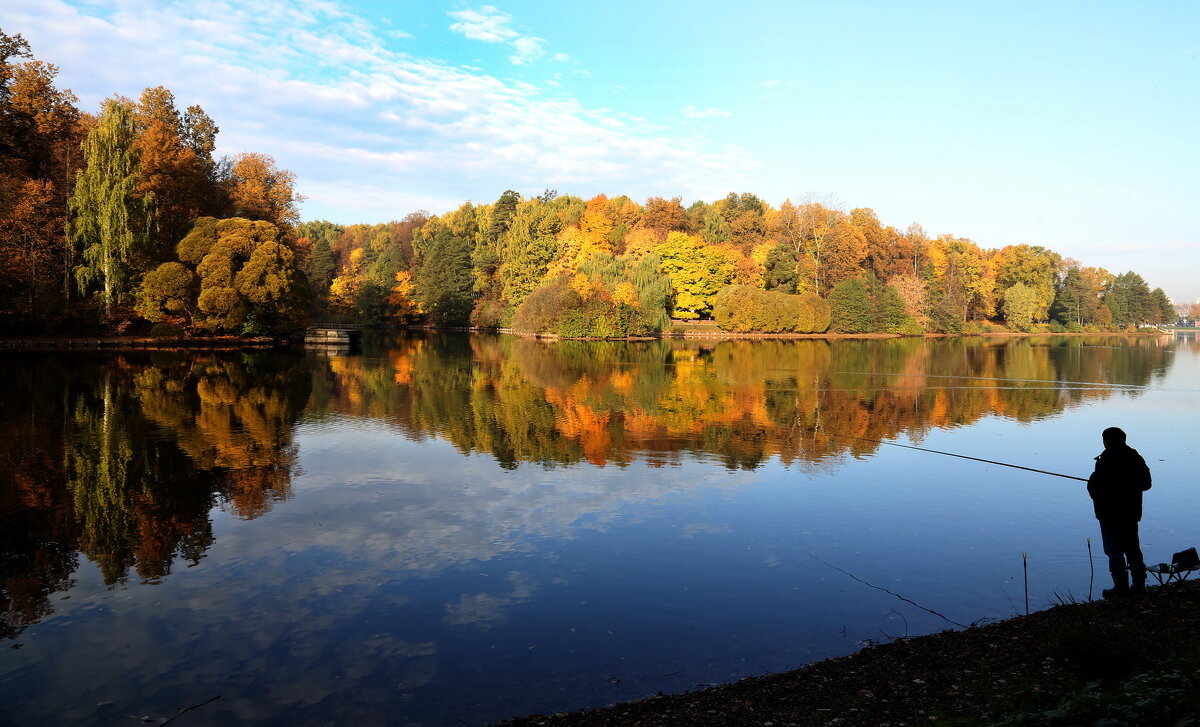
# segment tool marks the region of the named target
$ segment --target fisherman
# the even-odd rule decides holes
[[[1126,433],[1119,428],[1111,427],[1101,432],[1105,450],[1095,458],[1095,469],[1088,480],[1087,490],[1093,501],[1095,514],[1100,526],[1104,553],[1109,559],[1109,567],[1114,583],[1114,588],[1101,590],[1104,598],[1120,597],[1145,592],[1146,568],[1140,548],[1138,526],[1142,513],[1142,493],[1151,488],[1151,473],[1142,456],[1126,444]],[[1129,583],[1132,573],[1132,589]]]

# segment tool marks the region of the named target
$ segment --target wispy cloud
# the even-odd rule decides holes
[[[511,45],[515,52],[507,58],[515,65],[530,65],[545,55],[545,39],[539,37],[522,34],[512,27],[512,16],[491,5],[485,5],[475,9],[469,9],[447,12],[449,16],[457,21],[450,25],[451,30],[464,36],[469,39],[492,43],[503,43]]]
[[[684,117],[695,119],[723,118],[732,116],[731,112],[716,107],[712,107],[705,109],[699,109],[693,105],[689,105],[680,111]]]
[[[468,9],[446,13],[458,21],[449,26],[452,31],[459,33],[470,39],[493,43],[510,42],[519,37],[519,33],[511,27],[512,16],[493,6],[486,5],[476,9]]]
[[[528,65],[534,62],[540,58],[545,54],[544,47],[544,40],[540,38],[527,36],[519,38],[512,43],[516,53],[508,57],[511,63],[518,65]]]
[[[161,3],[150,0],[94,0],[76,7],[61,0],[45,0],[5,13],[5,27],[20,31],[33,45],[36,56],[61,66],[60,85],[74,89],[86,109],[115,92],[135,97],[143,87],[163,85],[173,90],[181,107],[199,102],[221,125],[218,152],[262,151],[297,173],[307,216],[328,216],[343,221],[375,221],[399,217],[417,208],[439,213],[464,200],[489,201],[506,188],[537,190],[547,187],[578,193],[676,194],[711,198],[757,165],[743,148],[713,147],[691,131],[668,129],[618,112],[592,108],[552,87],[502,79],[483,70],[388,50],[388,32],[324,0],[262,0],[251,7],[222,0],[206,3]],[[507,25],[492,14],[458,20],[480,36],[505,36]],[[523,48],[526,55],[543,51],[539,39]],[[708,189],[703,180],[714,180],[722,189]],[[157,41],[163,36],[179,39],[171,45]]]

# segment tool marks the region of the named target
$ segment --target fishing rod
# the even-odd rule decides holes
[[[838,437],[894,446],[943,455],[1002,466],[1075,480],[1087,482],[1089,479],[1029,467],[942,451],[929,449],[910,445],[906,445],[888,441],[871,439],[849,435],[834,434]]]

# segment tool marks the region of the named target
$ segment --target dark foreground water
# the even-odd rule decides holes
[[[367,340],[361,354],[329,357],[313,353],[6,355],[0,365],[0,725],[132,725],[219,697],[179,718],[178,725],[479,724],[517,715],[598,705],[793,667],[879,641],[1014,615],[1026,609],[1021,553],[1027,553],[1030,608],[1098,593],[1107,575],[1097,541],[1093,585],[1086,541],[1099,535],[1082,482],[879,444],[897,442],[1086,477],[1104,426],[1123,426],[1155,472],[1141,532],[1150,562],[1200,542],[1196,421],[1200,406],[1200,347],[1194,337],[1136,337],[872,341],[547,343],[505,337],[434,335]]]

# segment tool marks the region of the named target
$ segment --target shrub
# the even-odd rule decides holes
[[[823,331],[828,325],[828,305],[817,296],[811,294],[802,296],[788,294],[776,291],[768,291],[745,285],[725,287],[718,295],[714,303],[714,318],[719,328],[726,331],[770,333]]]
[[[744,285],[728,286],[720,291],[715,298],[713,311],[714,321],[721,330],[743,332],[753,330],[752,313],[753,304],[752,295],[753,287]]]
[[[180,338],[184,336],[184,330],[182,326],[174,323],[158,323],[151,328],[149,332],[150,337],[157,339],[165,339]]]
[[[469,321],[471,326],[486,329],[499,328],[504,327],[506,314],[511,321],[512,313],[509,307],[502,301],[495,299],[481,299],[475,306],[471,313]]]
[[[900,323],[892,327],[888,332],[904,336],[919,336],[924,335],[925,331],[923,327],[911,316],[906,316]]]
[[[565,279],[560,279],[544,284],[533,291],[518,308],[513,316],[512,327],[515,331],[526,333],[540,333],[556,331],[559,321],[567,312],[578,309],[582,302],[577,293],[569,286]]]
[[[555,331],[560,336],[574,338],[620,338],[636,333],[637,311],[627,304],[609,301],[595,300],[581,307],[569,310],[558,321]]]
[[[797,332],[806,333],[823,333],[828,330],[831,324],[831,310],[828,301],[813,293],[806,293],[799,296],[801,300],[800,317],[797,323]]]

